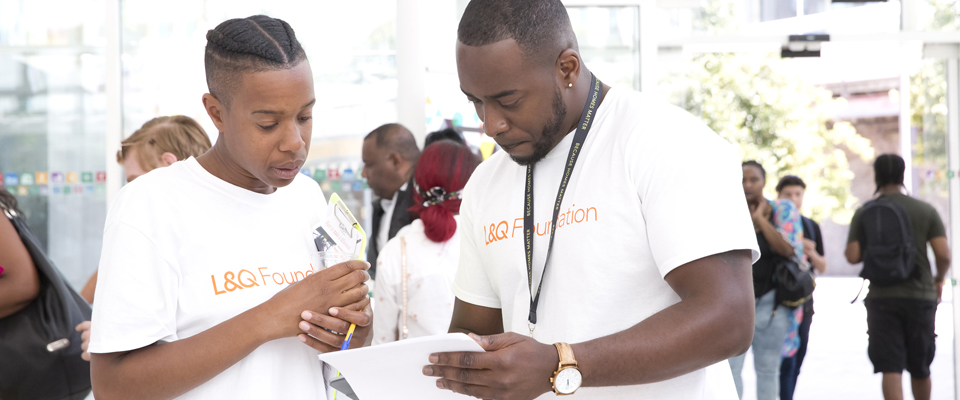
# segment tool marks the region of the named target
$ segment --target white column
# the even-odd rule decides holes
[[[947,67],[947,104],[948,108],[947,117],[947,139],[948,171],[960,171],[960,79],[959,62],[957,58],[946,59]],[[960,274],[955,266],[960,258],[960,176],[956,176],[952,179],[948,180],[950,205],[949,212],[950,231],[947,236],[950,241],[951,260],[953,260],[953,265],[950,276],[956,279],[960,278]],[[955,383],[960,381],[960,359],[957,352],[960,347],[960,309],[960,289],[951,280],[951,287],[953,291],[952,302],[954,326],[954,343]],[[955,398],[960,400],[960,392],[955,388]]]
[[[917,23],[916,0],[900,0],[901,6],[901,32],[912,32],[917,31]]]
[[[426,66],[422,53],[421,0],[397,0],[396,41],[396,58],[398,82],[398,94],[397,98],[398,118],[399,122],[410,130],[416,138],[418,143],[422,143],[426,135],[425,110],[426,97],[425,90]]]
[[[105,88],[107,105],[106,114],[105,151],[107,180],[106,185],[106,202],[108,209],[120,189],[123,179],[121,166],[116,162],[116,153],[120,147],[120,142],[123,138],[122,125],[122,81],[121,58],[121,25],[120,0],[106,0],[105,35],[106,39],[105,58]]]
[[[900,93],[900,110],[899,123],[900,145],[900,154],[904,160],[906,168],[904,176],[904,186],[912,195],[914,192],[912,178],[913,174],[912,167],[912,147],[911,118],[912,114],[910,104],[910,76],[905,66],[901,72]]]
[[[655,29],[656,2],[652,0],[642,0],[639,5],[639,54],[640,58],[639,63],[640,86],[639,90],[644,92],[653,93],[656,91],[657,79],[657,62],[658,52],[657,33]]]

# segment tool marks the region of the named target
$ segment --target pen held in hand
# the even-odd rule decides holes
[[[347,333],[346,332],[346,337],[340,349],[341,351],[346,350],[348,349],[354,332],[356,328],[356,324],[351,324]]]

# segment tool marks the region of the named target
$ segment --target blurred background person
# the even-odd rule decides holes
[[[154,118],[147,122],[139,129],[121,142],[121,148],[117,153],[117,162],[124,167],[127,182],[131,182],[138,177],[155,169],[169,166],[176,162],[201,155],[211,148],[211,142],[204,130],[194,119],[183,115],[173,115]],[[88,302],[93,303],[98,273],[95,271],[80,293]]]
[[[779,381],[781,353],[789,328],[789,316],[792,310],[781,304],[775,304],[776,286],[773,279],[775,267],[780,260],[802,254],[802,246],[799,213],[795,205],[789,200],[767,200],[762,193],[766,182],[766,171],[757,161],[747,161],[742,164],[743,178],[742,184],[755,229],[761,256],[753,265],[753,278],[756,303],[754,336],[751,347],[754,357],[758,400],[775,400],[779,393]],[[739,397],[744,396],[741,373],[746,354],[729,359]]]
[[[369,271],[372,279],[376,279],[376,269],[378,254],[390,239],[394,237],[401,228],[410,224],[416,217],[406,211],[413,205],[413,190],[409,182],[420,154],[415,137],[405,126],[391,122],[373,130],[364,138],[362,150],[363,169],[362,176],[377,198],[372,201],[373,215],[366,260],[372,265]]]
[[[414,205],[410,209],[420,217],[403,229],[387,243],[378,258],[379,278],[375,286],[376,312],[374,316],[374,345],[409,338],[442,334],[446,333],[450,325],[455,297],[451,288],[460,258],[459,220],[460,192],[479,163],[479,158],[464,144],[445,139],[434,142],[426,146],[415,171]]]
[[[463,135],[459,133],[454,129],[449,127],[444,129],[427,134],[424,141],[424,149],[431,144],[438,141],[443,140],[451,140],[456,142],[460,144],[466,145]]]
[[[911,232],[915,249],[912,274],[899,282],[882,284],[872,281],[864,302],[867,313],[868,341],[868,355],[874,366],[874,373],[882,373],[882,392],[886,400],[903,400],[902,373],[905,368],[910,373],[913,397],[917,400],[930,400],[932,387],[930,367],[935,355],[936,345],[935,321],[936,313],[951,260],[944,224],[935,208],[925,202],[903,194],[906,165],[904,159],[895,154],[884,154],[875,159],[874,166],[877,198],[856,211],[851,222],[845,256],[852,265],[864,261],[864,269],[873,268],[873,264],[892,264],[891,259],[897,259],[897,250],[910,250],[875,242],[871,245],[868,239],[881,237],[885,234],[892,238],[908,238]],[[882,224],[882,232],[867,232],[867,226],[880,227],[879,223],[865,225],[864,220],[890,221],[881,214],[872,212],[864,219],[865,210],[869,210],[872,202],[890,202],[897,213],[906,214],[910,232],[904,232],[898,223]],[[935,257],[936,276],[932,275],[927,250],[928,241]]]
[[[80,334],[69,330],[69,326],[90,318],[91,307],[68,285],[42,249],[36,237],[29,231],[20,211],[16,199],[0,185],[0,282],[0,399],[68,399],[77,400],[85,398],[91,392],[90,365],[81,356]]]
[[[127,182],[131,182],[140,176],[155,169],[169,166],[176,162],[201,155],[211,148],[211,142],[204,130],[193,118],[182,115],[156,117],[147,122],[139,129],[121,142],[121,148],[117,154],[117,162],[124,167]],[[89,343],[90,333],[90,321],[85,321],[74,328],[81,333],[83,353],[82,357],[89,361],[89,355],[86,351]],[[80,293],[89,303],[93,303],[99,271],[95,271]]]
[[[802,319],[796,332],[799,337],[799,346],[793,356],[783,358],[781,363],[780,384],[780,400],[792,400],[801,366],[806,353],[813,313],[813,300],[812,296],[803,304]],[[820,227],[818,223],[800,214],[803,230],[803,252],[815,272],[821,274],[826,271],[826,260]],[[782,177],[776,187],[778,199],[792,201],[799,212],[802,208],[806,187],[805,182],[799,177],[792,175]]]

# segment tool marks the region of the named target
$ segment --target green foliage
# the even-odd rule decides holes
[[[911,76],[910,102],[911,106],[911,123],[916,135],[913,146],[913,166],[918,167],[921,171],[946,169],[948,164],[946,142],[948,105],[947,98],[946,63],[942,60],[925,60]],[[950,30],[960,30],[960,0],[927,0],[934,11],[933,17],[927,30],[935,31]],[[921,179],[923,183],[919,188],[921,198],[928,195],[948,197],[947,179]]]
[[[670,100],[698,116],[723,138],[738,146],[744,160],[754,159],[763,164],[768,173],[767,196],[775,197],[774,187],[779,178],[787,174],[800,175],[808,184],[803,213],[816,219],[831,217],[840,224],[848,222],[858,201],[849,191],[854,174],[850,170],[845,150],[866,160],[874,158],[873,150],[868,140],[858,135],[850,123],[832,123],[830,110],[844,100],[832,98],[832,93],[785,72],[779,57],[775,55],[731,54],[700,54],[690,57],[688,71],[665,79],[661,86]]]

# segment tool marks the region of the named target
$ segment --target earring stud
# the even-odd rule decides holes
[[[573,83],[568,83],[568,87],[572,88],[573,87]]]

